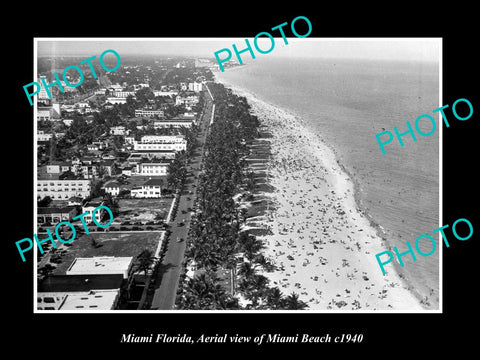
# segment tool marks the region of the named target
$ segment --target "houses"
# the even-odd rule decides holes
[[[141,186],[132,188],[131,192],[131,196],[135,198],[161,198],[161,189],[163,185],[163,179],[154,178],[148,180],[143,184]]]

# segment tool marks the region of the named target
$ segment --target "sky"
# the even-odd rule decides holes
[[[274,38],[275,46],[269,54],[260,54],[255,50],[256,56],[297,57],[339,58],[420,61],[438,62],[441,54],[442,42],[441,38],[287,38],[288,46],[281,37]],[[215,52],[228,47],[233,53],[232,44],[236,45],[239,50],[246,48],[245,38],[205,38],[201,39],[185,38],[84,38],[71,39],[36,38],[38,56],[59,55],[57,56],[80,55],[88,57],[95,55],[99,56],[104,50],[111,49],[116,50],[120,55],[156,54],[170,56],[214,57]],[[258,43],[259,48],[267,51],[271,46],[270,38],[260,37]],[[254,50],[253,38],[248,39]],[[247,51],[244,56],[250,57]],[[226,52],[220,56],[226,56]]]

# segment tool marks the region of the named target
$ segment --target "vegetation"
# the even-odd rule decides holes
[[[279,288],[269,288],[269,280],[258,270],[273,271],[274,265],[260,253],[265,245],[253,235],[240,230],[245,218],[232,197],[246,188],[253,192],[255,184],[253,173],[247,172],[244,158],[248,153],[247,144],[257,137],[259,122],[256,116],[250,114],[250,107],[244,97],[238,97],[221,84],[211,83],[209,87],[215,100],[216,108],[215,119],[207,138],[204,162],[204,172],[200,175],[197,190],[197,212],[192,221],[191,236],[186,252],[186,264],[195,264],[196,268],[206,270],[199,276],[184,281],[182,291],[178,298],[178,306],[183,309],[230,309],[239,307],[238,302],[232,300],[220,284],[220,280],[215,274],[218,269],[229,269],[237,274],[238,290],[243,297],[249,301],[247,308],[259,309],[263,308],[276,309],[301,309],[308,306],[298,299],[298,295],[294,294],[284,297]]]

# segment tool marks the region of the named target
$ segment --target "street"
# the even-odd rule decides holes
[[[204,147],[208,130],[209,123],[212,116],[213,104],[211,97],[206,94],[205,99],[205,106],[203,116],[200,120],[199,143],[187,166],[187,178],[179,197],[179,201],[175,220],[169,223],[171,232],[165,254],[159,268],[158,274],[155,280],[155,291],[151,306],[151,310],[170,310],[174,308],[180,273],[186,247],[186,243],[190,224],[191,216],[189,209],[193,207],[201,164],[203,159]],[[177,239],[184,239],[183,241],[177,242]]]

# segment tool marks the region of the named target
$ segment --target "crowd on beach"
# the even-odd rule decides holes
[[[355,203],[353,183],[337,162],[334,154],[317,135],[306,127],[299,118],[279,108],[242,93],[252,106],[253,111],[271,135],[271,155],[267,168],[270,184],[276,189],[271,193],[265,192],[277,204],[262,218],[273,233],[261,237],[266,246],[265,256],[272,259],[277,267],[276,271],[265,274],[274,286],[279,286],[285,293],[298,292],[302,300],[308,304],[310,310],[422,310],[420,303],[394,271],[382,276],[375,261],[376,249],[382,249],[382,241]]]

